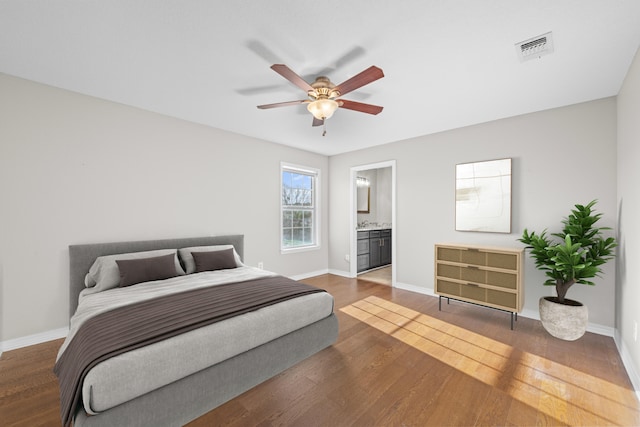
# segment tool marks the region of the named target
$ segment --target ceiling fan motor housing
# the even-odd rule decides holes
[[[319,76],[310,86],[314,89],[307,92],[311,100],[315,100],[320,99],[334,99],[340,96],[340,92],[334,88],[337,87],[332,83],[328,77],[323,76]]]

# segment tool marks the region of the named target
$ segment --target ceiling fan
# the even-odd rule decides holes
[[[324,124],[325,120],[331,117],[338,107],[375,115],[381,112],[384,107],[337,98],[383,77],[383,71],[376,66],[372,66],[337,86],[333,84],[328,77],[322,76],[317,77],[314,82],[310,84],[284,64],[275,64],[270,67],[290,82],[307,92],[308,99],[260,105],[256,108],[267,109],[302,104],[306,103],[308,111],[314,116],[312,126],[320,126]]]

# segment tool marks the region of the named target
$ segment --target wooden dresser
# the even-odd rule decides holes
[[[434,288],[435,292],[440,298],[440,304],[442,298],[453,299],[481,305],[509,312],[511,313],[511,326],[513,330],[514,315],[517,321],[517,313],[521,311],[524,303],[523,274],[524,249],[489,247],[471,245],[449,244],[435,244],[435,279]]]

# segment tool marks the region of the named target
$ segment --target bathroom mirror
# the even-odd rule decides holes
[[[368,178],[358,176],[356,180],[357,190],[357,213],[370,213],[370,184]]]
[[[456,231],[471,231],[505,233],[511,233],[511,158],[460,164],[456,165]]]

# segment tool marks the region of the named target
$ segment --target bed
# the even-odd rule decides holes
[[[72,421],[74,426],[144,426],[181,426],[334,343],[338,334],[338,323],[333,308],[333,298],[326,292],[243,264],[244,240],[242,234],[178,239],[74,245],[69,246],[70,266],[70,333],[61,348],[55,372],[60,377],[63,425]],[[163,322],[145,320],[145,304],[161,303],[168,319],[172,311],[179,316],[192,316],[191,304],[210,304],[205,301],[219,301],[223,297],[232,300],[234,304],[215,304],[231,306],[244,299],[235,296],[238,291],[253,297],[270,287],[286,289],[287,295],[276,301],[245,309],[237,317],[225,314],[213,322],[193,322],[195,326],[166,335],[139,346],[124,347],[123,351],[106,354],[84,370],[74,394],[75,400],[69,398],[70,371],[76,368],[75,355],[89,352],[110,340],[99,335],[111,327],[106,318],[118,319],[114,328],[122,327],[124,332],[143,330],[147,327],[124,327],[127,311],[133,322],[148,322],[155,327]],[[144,252],[175,249],[176,271],[192,269],[188,274],[140,283],[99,292],[95,290],[103,282],[90,283],[97,265],[115,254],[133,254],[134,260],[119,260],[120,278],[124,282],[130,265],[151,259]],[[215,255],[218,263],[222,252],[213,255],[211,248],[225,248],[225,262],[238,263],[233,267],[193,273],[194,264],[201,269]],[[167,264],[168,254],[152,258]],[[88,324],[95,328],[85,335]],[[83,351],[74,350],[85,342]],[[65,406],[69,407],[65,417]]]

